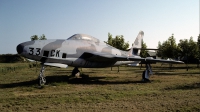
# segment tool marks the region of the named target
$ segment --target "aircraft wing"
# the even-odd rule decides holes
[[[128,58],[129,57],[124,56],[120,56],[111,54],[103,53],[95,52],[89,53],[91,52],[86,52],[79,58],[82,58],[89,61],[103,62],[112,61],[142,61],[146,60],[144,58],[136,57],[132,56]]]
[[[185,63],[181,61],[170,60],[156,59],[147,58],[143,58],[135,56],[131,56],[127,57],[125,56],[121,56],[110,54],[104,53],[94,52],[90,53],[92,52],[86,52],[79,58],[82,58],[89,61],[103,62],[112,61],[140,61],[151,62],[149,63],[153,62],[168,63]]]

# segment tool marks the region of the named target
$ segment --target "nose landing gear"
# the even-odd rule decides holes
[[[38,82],[39,86],[44,86],[46,82],[45,75],[44,76],[45,67],[43,63],[42,65],[39,76],[38,77]]]

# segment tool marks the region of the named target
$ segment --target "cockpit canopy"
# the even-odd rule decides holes
[[[99,39],[97,39],[89,35],[83,34],[74,34],[74,35],[68,38],[67,40],[87,40],[88,41],[99,42]]]

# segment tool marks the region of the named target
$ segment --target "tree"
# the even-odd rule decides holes
[[[197,40],[197,44],[199,53],[199,60],[200,58],[200,33]]]
[[[171,34],[173,35],[169,37],[168,40],[164,41],[161,45],[161,42],[158,43],[158,48],[157,46],[158,50],[157,55],[163,58],[177,58],[178,56],[177,52],[177,48],[176,41],[174,37],[174,34]]]
[[[179,56],[184,57],[188,60],[187,61],[190,59],[197,59],[199,57],[198,52],[198,47],[196,43],[195,41],[194,43],[193,37],[190,37],[189,41],[188,39],[181,40],[183,39],[180,40],[178,46],[180,50],[181,51],[179,51],[181,55]]]
[[[44,34],[41,34],[43,35],[39,37],[36,35],[31,36],[31,41],[36,40],[46,40],[46,38]]]
[[[144,43],[142,39],[142,49],[140,53],[140,56],[144,58],[146,58],[148,55],[147,50],[144,50],[148,48],[147,47],[146,43]]]
[[[127,50],[129,47],[129,43],[128,42],[124,42],[126,41],[124,40],[123,35],[118,35],[114,38],[112,38],[112,36],[109,32],[108,34],[108,41],[106,43],[118,49],[123,50]]]
[[[157,49],[158,48],[156,55],[159,57],[162,57],[163,56],[162,51],[163,47],[162,49],[162,45],[160,41],[158,43]]]
[[[200,52],[200,33],[197,40],[197,44],[199,49],[199,54]]]
[[[37,35],[33,35],[32,37],[31,35],[31,41],[36,40],[38,40],[39,39]]]
[[[47,40],[44,34],[41,35],[43,36],[40,36],[39,40]]]
[[[200,58],[200,33],[197,40],[197,43],[199,55],[199,60]]]
[[[198,53],[198,59],[199,61],[197,66],[199,69],[200,57],[200,33],[197,40]]]
[[[113,46],[112,41],[113,39],[111,34],[109,32],[108,34],[108,40],[107,44],[108,44],[112,46]]]

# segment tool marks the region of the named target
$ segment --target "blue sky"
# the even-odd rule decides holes
[[[40,36],[44,33],[47,39],[66,39],[72,35],[78,33],[82,33],[91,35],[103,41],[107,41],[109,31],[113,36],[120,35],[124,35],[125,41],[129,41],[130,45],[133,42],[140,30],[144,30],[144,42],[147,44],[148,48],[156,48],[158,44],[158,40],[162,42],[168,39],[173,33],[177,43],[178,43],[180,39],[188,39],[192,36],[195,41],[197,41],[197,37],[199,34],[199,9],[199,0],[101,0],[97,1],[93,0],[0,0],[0,54],[16,53],[16,46],[20,43],[25,41],[29,41],[32,35],[36,35]]]

